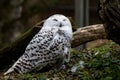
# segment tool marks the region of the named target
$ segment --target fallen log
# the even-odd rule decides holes
[[[0,69],[2,69],[7,65],[11,64],[12,62],[17,60],[24,52],[25,49],[29,42],[36,33],[39,33],[37,32],[41,29],[41,25],[37,24],[37,26],[33,27],[23,34],[16,40],[11,44],[7,46],[4,48],[0,49],[0,60],[1,66],[0,64]],[[97,24],[95,25],[87,26],[82,28],[76,29],[78,30],[74,32],[73,35],[73,39],[71,45],[72,43],[72,48],[76,47],[86,42],[93,41],[93,40],[106,38],[106,34],[104,28],[102,24]]]
[[[106,35],[107,36],[104,29],[103,24],[95,24],[97,25],[92,25],[84,27],[77,29],[78,30],[73,33],[72,47],[73,48],[85,43],[88,42],[99,39],[106,39]]]

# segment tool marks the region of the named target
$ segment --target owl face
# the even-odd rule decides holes
[[[50,27],[63,28],[61,27],[67,26],[71,26],[71,24],[68,18],[62,15],[57,15],[59,14],[55,15],[54,15],[48,18],[45,23],[49,24]]]
[[[62,30],[71,35],[72,35],[72,28],[71,23],[69,19],[63,15],[59,14],[56,14],[52,16],[47,19],[44,23],[43,27],[47,29],[55,28],[56,29]]]

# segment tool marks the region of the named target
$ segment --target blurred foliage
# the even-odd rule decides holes
[[[18,37],[21,33],[21,32],[25,31],[28,28],[33,26],[37,21],[41,21],[44,18],[48,16],[42,17],[42,16],[43,15],[46,15],[42,13],[48,8],[55,6],[60,1],[58,0],[31,0],[32,1],[26,0],[1,0],[0,3],[0,13],[1,11],[0,18],[0,48],[10,43],[16,39],[16,37]],[[40,14],[43,14],[41,16],[40,15]]]
[[[67,64],[66,65],[66,69],[64,70],[57,71],[51,70],[47,72],[40,73],[38,72],[25,74],[23,75],[19,74],[16,76],[9,76],[9,75],[4,77],[4,79],[8,79],[21,80],[47,80],[68,80],[66,79],[71,80],[120,80],[120,50],[120,46],[112,42],[113,43],[108,43],[100,47],[89,50],[85,50],[79,51],[72,49],[71,52],[71,59],[69,63]]]

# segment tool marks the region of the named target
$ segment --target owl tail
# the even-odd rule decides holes
[[[9,70],[5,72],[4,75],[10,74],[10,73],[14,72],[14,69],[13,68],[9,68],[11,69],[7,69]]]

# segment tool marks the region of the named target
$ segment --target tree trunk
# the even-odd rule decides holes
[[[100,0],[100,6],[101,8],[99,12],[100,14],[101,19],[102,19],[104,24],[105,30],[107,34],[108,39],[111,39],[120,45],[120,34],[119,36],[120,32],[120,0]]]
[[[38,31],[42,28],[39,26],[35,27],[34,27],[30,29],[19,37],[16,41],[11,44],[0,50],[0,60],[1,66],[0,64],[0,69],[2,69],[7,65],[8,65],[12,63],[12,61],[16,61],[24,52],[25,49],[29,42],[36,33],[38,33]],[[96,25],[88,26],[83,28],[79,28],[78,30],[74,32],[73,37],[72,43],[72,47],[76,47],[86,42],[87,42],[98,39],[105,38],[106,38],[106,34],[105,32],[102,24],[98,24]]]

